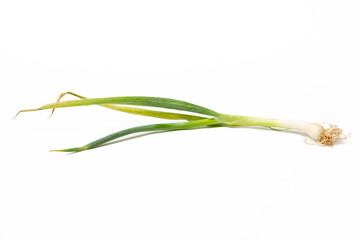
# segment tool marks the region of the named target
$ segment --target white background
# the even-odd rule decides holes
[[[0,168],[0,239],[229,239],[360,239],[360,203],[359,113],[360,45],[360,1],[303,0],[241,1],[4,1],[0,5],[1,153]],[[167,97],[193,102],[223,113],[305,120],[338,124],[353,137],[332,148],[304,144],[305,136],[300,134],[243,128],[220,128],[152,134],[77,154],[51,153],[50,149],[77,147],[116,131],[139,125],[167,121],[125,114],[94,106],[60,109],[48,121],[49,111],[25,113],[12,120],[17,110],[36,107],[55,101],[60,92],[71,91],[90,97],[130,96],[135,95]]]

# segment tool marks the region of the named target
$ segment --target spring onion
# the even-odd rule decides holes
[[[198,105],[183,101],[167,98],[135,96],[123,97],[93,98],[89,99],[77,94],[71,92],[67,92],[61,94],[56,102],[44,105],[38,108],[19,111],[15,117],[22,112],[28,112],[41,110],[52,109],[52,114],[56,108],[96,105],[108,108],[114,110],[139,115],[172,120],[187,120],[184,122],[166,123],[146,125],[127,129],[114,133],[89,143],[81,147],[53,150],[59,152],[78,152],[103,146],[113,140],[130,134],[144,132],[167,131],[194,129],[206,127],[233,126],[240,126],[244,127],[255,126],[286,130],[291,129],[304,132],[317,143],[324,146],[332,146],[336,141],[345,137],[341,129],[334,125],[330,125],[330,127],[326,129],[318,123],[295,120],[290,120],[267,118],[250,117],[248,116],[223,114]],[[158,111],[131,106],[153,107],[184,111],[192,113],[192,114],[187,114],[162,111]],[[80,98],[79,100],[60,101],[60,99],[67,94]],[[203,116],[195,115],[193,113],[202,115]]]

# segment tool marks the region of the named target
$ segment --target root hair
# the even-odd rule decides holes
[[[321,134],[318,140],[317,141],[320,145],[327,146],[332,146],[338,140],[343,139],[347,139],[345,138],[349,137],[344,134],[342,129],[337,127],[336,125],[329,124],[329,128],[325,129]]]

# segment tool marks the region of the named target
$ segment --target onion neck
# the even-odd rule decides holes
[[[271,118],[262,118],[252,117],[237,115],[230,115],[222,114],[216,119],[219,121],[227,125],[234,126],[253,126],[272,127],[288,129],[292,129],[302,131],[308,134],[312,139],[319,140],[321,135],[324,131],[324,129],[319,123],[310,122],[295,120],[275,119]]]

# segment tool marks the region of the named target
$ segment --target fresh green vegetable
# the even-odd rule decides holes
[[[313,139],[318,143],[322,145],[329,146],[333,145],[335,141],[343,137],[342,129],[332,125],[327,129],[317,123],[294,120],[288,120],[265,118],[250,117],[246,116],[222,114],[204,107],[190,103],[169,98],[147,97],[140,96],[126,97],[93,98],[89,99],[71,92],[67,92],[61,94],[57,102],[44,105],[38,108],[19,111],[15,117],[20,113],[41,110],[52,109],[52,114],[56,108],[73,107],[78,106],[97,105],[111,109],[128,113],[165,119],[178,120],[186,120],[186,122],[182,122],[155,124],[148,125],[131,128],[114,133],[80,147],[52,151],[65,152],[77,152],[103,146],[111,141],[129,134],[143,132],[167,131],[193,129],[205,127],[220,126],[257,126],[281,129],[293,129],[307,133]],[[202,115],[202,116],[152,110],[134,107],[126,107],[121,105],[131,105],[147,107],[154,107],[177,110],[185,111]],[[62,97],[67,94],[80,98],[80,100],[60,101]]]

